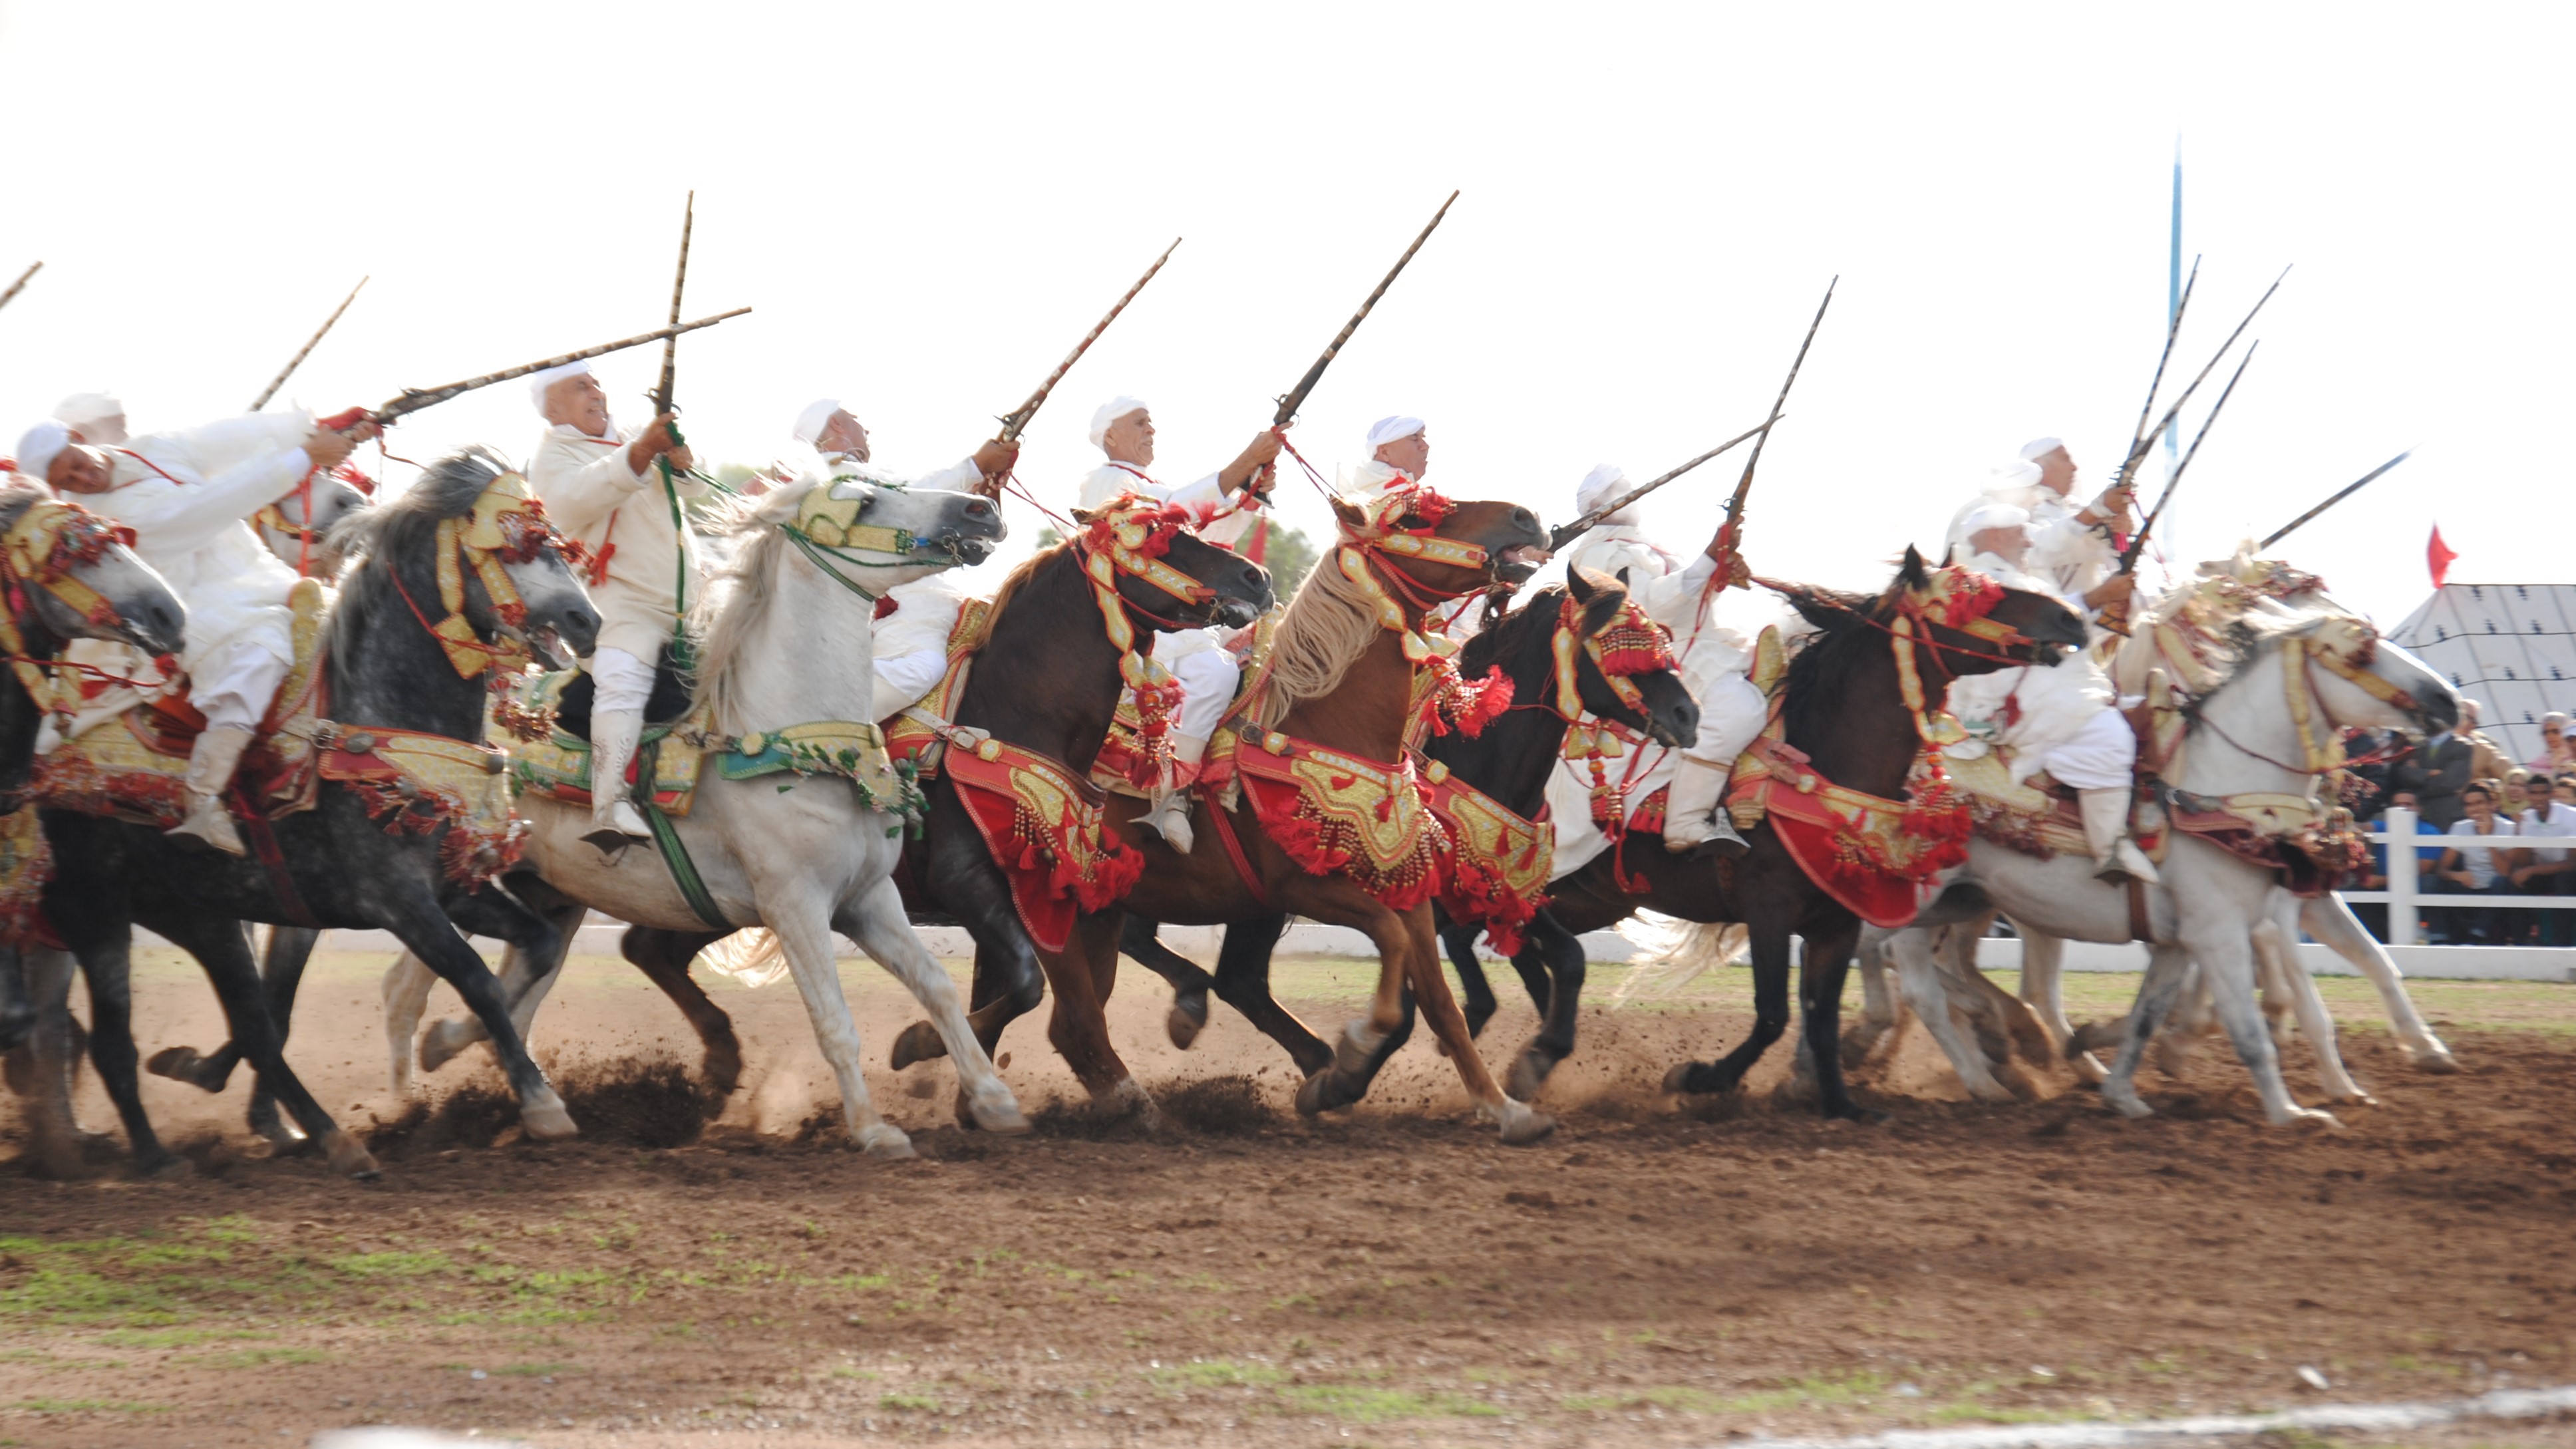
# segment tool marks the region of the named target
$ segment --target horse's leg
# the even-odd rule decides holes
[[[263,995],[282,1050],[291,1033],[292,1013],[302,977],[322,934],[318,929],[289,926],[273,927],[261,964]],[[301,1148],[310,1138],[279,1113],[279,1105],[273,1089],[264,1077],[255,1083],[246,1121],[251,1130],[282,1151]],[[225,1051],[237,1054],[238,1044],[228,1043]]]
[[[330,1117],[287,1065],[282,1056],[283,1034],[271,1019],[258,968],[240,921],[182,909],[152,922],[160,934],[198,959],[224,1008],[230,1039],[302,1129],[325,1152],[334,1170],[359,1179],[373,1179],[380,1174],[372,1155]]]
[[[988,1131],[1015,1133],[1028,1131],[1029,1124],[967,1022],[953,981],[932,957],[909,922],[900,892],[890,876],[882,878],[841,911],[834,924],[906,987],[928,1013],[958,1071],[959,1084],[958,1117]],[[856,1069],[855,1033],[853,1029],[853,1065]]]
[[[1272,954],[1287,928],[1288,918],[1283,914],[1230,923],[1226,928],[1214,977],[1215,992],[1257,1029],[1288,1052],[1301,1074],[1310,1078],[1333,1062],[1333,1048],[1276,1000],[1269,983]]]
[[[528,1136],[542,1142],[575,1136],[577,1130],[559,1095],[530,1055],[509,1013],[509,1004],[497,980],[460,930],[502,938],[530,959],[555,960],[563,949],[561,935],[549,923],[492,890],[462,895],[445,910],[425,886],[385,891],[380,899],[386,925],[418,959],[453,987],[489,1033],[520,1108],[522,1127]]]
[[[2206,922],[2196,919],[2185,925],[2184,940],[2200,963],[2214,997],[2217,1011],[2240,1060],[2253,1076],[2268,1120],[2276,1126],[2302,1121],[2333,1123],[2331,1115],[2299,1107],[2285,1085],[2274,1043],[2255,998],[2250,925],[2240,920]]]
[[[2213,1032],[2217,1020],[2212,990],[2207,971],[2195,958],[2187,968],[2172,1016],[2154,1040],[2158,1069],[2177,1082],[2187,1078],[2192,1052],[2202,1037]]]
[[[1849,1096],[1839,1055],[1841,997],[1858,932],[1858,918],[1848,918],[1845,923],[1803,939],[1800,975],[1801,1006],[1805,1041],[1815,1061],[1820,1111],[1828,1117],[1862,1121],[1886,1115],[1863,1112]]]
[[[725,937],[711,932],[693,933],[634,926],[621,935],[621,955],[659,988],[690,1024],[702,1042],[703,1072],[716,1099],[728,1099],[737,1088],[742,1068],[741,1046],[729,1014],[716,1005],[692,976],[689,967],[701,950]]]
[[[2306,933],[2351,963],[2376,986],[2396,1035],[2419,1071],[2448,1074],[2460,1070],[2455,1056],[2425,1023],[2405,989],[2402,972],[2382,945],[2370,936],[2340,896],[2328,894],[2301,901],[2298,920]]]
[[[1461,1005],[1471,1036],[1478,1037],[1499,1007],[1483,963],[1473,947],[1481,928],[1448,923],[1442,917],[1437,936],[1459,977],[1463,995]],[[1542,1014],[1546,1011],[1547,993],[1543,969],[1533,980],[1530,972],[1523,972],[1523,979],[1535,1005]]]
[[[121,889],[64,891],[73,870],[62,870],[45,892],[50,918],[80,964],[91,1004],[90,1053],[92,1062],[124,1125],[135,1170],[148,1177],[171,1169],[180,1161],[160,1143],[140,1099],[137,1050],[132,1034],[131,909]],[[50,833],[64,867],[84,853],[77,847],[66,849],[66,842],[86,832],[76,829]],[[76,894],[89,904],[67,909],[65,897]],[[106,822],[96,822],[98,831],[110,828]]]
[[[2151,947],[2151,956],[2117,1052],[2101,1088],[2105,1100],[2123,1115],[2134,1118],[2151,1115],[2152,1110],[2135,1091],[2134,1080],[2147,1043],[2171,1012],[2191,973],[2189,954],[2179,946],[2158,944]]]
[[[1498,1124],[1503,1142],[1515,1145],[1535,1142],[1554,1132],[1555,1121],[1503,1092],[1477,1052],[1465,1018],[1443,972],[1432,922],[1432,909],[1427,903],[1401,916],[1387,913],[1398,929],[1380,948],[1393,943],[1401,952],[1402,977],[1411,986],[1425,1021],[1448,1049],[1470,1098],[1477,1103],[1479,1116]],[[1381,1001],[1388,994],[1381,984]]]
[[[869,1156],[888,1159],[908,1158],[915,1155],[907,1135],[882,1119],[872,1103],[860,1060],[861,1042],[840,983],[826,903],[817,884],[807,881],[783,882],[787,888],[762,891],[755,871],[754,888],[759,895],[763,923],[776,934],[806,1008],[820,1051],[833,1071],[840,1090],[846,1130]]]
[[[2275,984],[2288,1000],[2317,1060],[2320,1077],[2329,1101],[2377,1105],[2376,1100],[2352,1078],[2340,1054],[2337,1030],[2314,980],[2295,953],[2298,912],[2294,897],[2278,892],[2272,918],[2254,933],[2255,946],[2261,954],[2268,995]]]
[[[2017,926],[2023,943],[2019,998],[2030,1005],[2051,1037],[2053,1050],[2072,1063],[2085,1080],[2098,1083],[2104,1075],[2103,1065],[2092,1052],[2074,1049],[2075,1029],[2064,1009],[2064,939]]]
[[[1176,992],[1167,1021],[1167,1032],[1175,1048],[1188,1049],[1205,1026],[1209,1016],[1208,995],[1215,978],[1192,961],[1161,943],[1157,937],[1158,923],[1146,917],[1129,914],[1122,930],[1120,952],[1161,976]]]
[[[940,905],[967,927],[977,945],[968,1019],[987,1054],[996,1054],[1002,1033],[1013,1020],[1035,1010],[1045,1000],[1046,971],[1016,912],[1008,881],[993,861],[963,806],[943,794],[933,794],[934,824],[921,875]],[[943,1054],[946,1048],[928,1022],[916,1022],[899,1032],[892,1046],[891,1065],[896,1071]]]
[[[1847,1071],[1862,1066],[1898,1026],[1901,996],[1890,990],[1888,964],[1895,932],[1885,928],[1865,925],[1854,953],[1862,984],[1863,1008],[1861,1019],[1846,1036],[1840,1049]],[[1811,1071],[1801,1059],[1801,1073]]]
[[[1512,962],[1535,998],[1544,987],[1541,1027],[1515,1060],[1507,1076],[1506,1091],[1524,1101],[1533,1099],[1555,1067],[1570,1055],[1575,1045],[1581,994],[1588,965],[1581,941],[1543,910],[1530,921],[1523,951],[1515,955]]]
[[[78,1022],[71,1014],[69,1001],[72,979],[79,966],[69,952],[29,946],[20,952],[24,984],[35,1025],[27,1037],[10,1055],[10,1086],[28,1101],[25,1114],[31,1138],[31,1156],[40,1173],[60,1180],[84,1176],[91,1146],[106,1146],[108,1138],[80,1127],[75,1109],[79,1062],[85,1048]]]
[[[580,903],[538,883],[521,898],[529,909],[553,931],[551,950],[544,957],[533,956],[513,942],[505,949],[502,969],[498,974],[499,989],[509,1004],[509,1018],[523,1039],[532,1031],[533,1018],[560,977],[578,928],[588,909]],[[471,1016],[443,1019],[433,1024],[419,1042],[421,1069],[433,1072],[477,1042],[488,1042],[489,1036],[479,1019]]]
[[[1783,909],[1768,907],[1747,912],[1754,918],[1746,922],[1751,953],[1756,1019],[1748,1038],[1725,1057],[1711,1064],[1685,1060],[1668,1071],[1662,1082],[1666,1091],[1697,1094],[1734,1091],[1760,1056],[1786,1032],[1790,1017],[1789,997],[1791,914]]]
[[[426,964],[406,949],[391,962],[380,982],[381,1017],[389,1054],[389,1083],[396,1098],[409,1097],[414,1081],[414,1039],[431,994],[439,978]]]
[[[1938,1044],[1969,1093],[1980,1101],[2009,1102],[2014,1095],[1994,1078],[1983,1052],[1961,1035],[1939,973],[1933,929],[1908,926],[1888,939],[1888,949],[1897,957],[1899,982],[1908,1004]]]

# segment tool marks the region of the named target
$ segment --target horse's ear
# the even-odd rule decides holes
[[[1358,506],[1343,496],[1336,495],[1329,498],[1328,502],[1336,518],[1347,531],[1357,532],[1366,528],[1367,524],[1366,516]]]
[[[1092,520],[1096,516],[1093,511],[1076,507],[1069,510],[1071,517],[1075,523],[1087,526]]]
[[[1623,565],[1617,571],[1615,577],[1616,582],[1624,589],[1631,584],[1629,567]]]
[[[1578,567],[1569,570],[1569,584],[1585,573],[1590,575],[1588,592],[1575,595],[1583,604],[1584,624],[1587,635],[1605,626],[1629,603],[1629,591],[1622,582],[1604,577],[1596,572]]]
[[[1567,569],[1566,580],[1569,593],[1578,604],[1588,603],[1591,597],[1608,582],[1595,572],[1580,566],[1574,566]]]
[[[1918,590],[1930,586],[1930,576],[1919,550],[1910,542],[1905,549],[1897,581],[1909,589]]]

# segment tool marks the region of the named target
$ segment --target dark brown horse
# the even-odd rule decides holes
[[[1145,802],[1113,797],[1108,817],[1145,858],[1143,874],[1123,902],[1077,918],[1065,953],[1041,953],[1058,996],[1049,1037],[1098,1101],[1146,1101],[1108,1042],[1103,1005],[1114,983],[1121,929],[1128,908],[1163,922],[1206,924],[1259,920],[1290,912],[1364,931],[1380,951],[1381,977],[1369,1018],[1349,1023],[1331,1060],[1301,1088],[1300,1103],[1336,1099],[1382,1038],[1401,1023],[1403,990],[1410,986],[1451,1051],[1470,1096],[1512,1143],[1542,1138],[1554,1123],[1505,1095],[1476,1054],[1440,969],[1428,902],[1397,910],[1344,873],[1311,874],[1273,835],[1247,791],[1222,824],[1203,794],[1193,806],[1192,827],[1199,847],[1186,857],[1132,824]],[[1415,662],[1405,653],[1407,633],[1419,633],[1429,603],[1527,579],[1546,550],[1547,534],[1531,511],[1505,502],[1445,503],[1392,521],[1401,532],[1472,545],[1473,564],[1441,561],[1438,555],[1378,554],[1373,563],[1404,628],[1386,629],[1373,612],[1356,612],[1335,552],[1312,572],[1278,627],[1269,685],[1284,706],[1264,722],[1229,721],[1247,753],[1281,736],[1361,761],[1400,762],[1415,709]],[[1370,534],[1384,523],[1338,497],[1333,504],[1347,539]],[[1298,657],[1321,662],[1296,685],[1284,683],[1281,661]],[[926,1033],[915,1027],[903,1039],[917,1060]]]

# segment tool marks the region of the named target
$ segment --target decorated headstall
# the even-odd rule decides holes
[[[487,643],[479,637],[464,612],[464,571],[470,567],[482,584],[498,619],[515,630],[525,621],[526,608],[504,565],[530,563],[549,550],[567,557],[575,547],[555,530],[520,473],[503,471],[489,482],[466,515],[441,519],[437,531],[437,581],[444,618],[428,626],[459,676],[471,679],[500,664],[504,673],[516,673],[530,658],[526,645],[505,635]]]
[[[1400,636],[1406,660],[1431,676],[1431,689],[1415,691],[1421,702],[1420,722],[1435,734],[1446,734],[1451,724],[1472,738],[1510,706],[1513,688],[1498,666],[1489,669],[1486,678],[1471,684],[1461,679],[1453,658],[1459,646],[1453,639],[1426,637],[1407,621],[1405,604],[1422,611],[1478,591],[1483,585],[1455,591],[1437,591],[1385,561],[1388,554],[1463,569],[1485,570],[1492,556],[1482,545],[1438,535],[1437,528],[1456,508],[1450,499],[1423,484],[1393,487],[1375,499],[1344,498],[1361,514],[1358,522],[1342,520],[1334,565],[1372,603],[1379,626]],[[1405,599],[1402,605],[1387,591],[1390,586]]]
[[[281,500],[273,500],[251,515],[253,528],[296,539],[298,546],[297,568],[299,576],[311,576],[312,552],[328,531],[312,526],[314,480],[323,470],[307,470],[294,491],[301,504],[302,522],[289,521]],[[331,479],[370,499],[374,496],[376,484],[372,477],[344,461],[327,471]]]
[[[1589,656],[1620,704],[1642,716],[1649,712],[1641,689],[1634,683],[1634,676],[1659,671],[1676,671],[1679,666],[1671,651],[1671,636],[1631,598],[1596,630],[1586,633],[1583,626],[1584,607],[1569,592],[1563,597],[1552,641],[1559,713],[1572,723],[1583,715],[1578,672],[1573,656],[1578,647]]]
[[[111,523],[72,503],[45,499],[31,504],[0,538],[0,585],[5,585],[8,611],[0,620],[0,644],[21,683],[43,711],[66,717],[78,711],[83,697],[77,672],[47,668],[47,662],[29,657],[18,621],[29,613],[31,590],[45,592],[98,628],[110,629],[123,621],[111,601],[74,575],[74,569],[97,563],[115,545],[133,546],[136,536],[131,528]]]
[[[1190,510],[1130,491],[1083,518],[1083,527],[1071,544],[1091,586],[1108,641],[1120,652],[1120,677],[1133,693],[1139,717],[1138,748],[1129,768],[1131,782],[1145,789],[1160,781],[1172,757],[1170,726],[1182,703],[1184,688],[1159,661],[1138,650],[1133,610],[1161,623],[1184,627],[1183,621],[1166,619],[1138,606],[1119,592],[1118,576],[1134,577],[1184,605],[1194,607],[1213,601],[1217,591],[1163,561],[1174,541],[1190,529]]]
[[[1934,571],[1924,586],[1903,588],[1895,601],[1895,621],[1889,625],[1902,696],[1928,753],[1965,738],[1955,719],[1936,707],[1927,711],[1927,700],[1913,650],[1918,641],[1933,652],[1936,668],[1943,652],[1967,655],[1985,653],[1945,643],[1928,633],[1935,628],[1966,634],[1995,646],[1998,651],[2036,644],[2018,629],[1989,617],[2006,593],[2004,586],[1982,573],[1955,564]]]
[[[836,564],[859,569],[898,569],[918,566],[919,538],[906,529],[860,523],[857,517],[868,501],[866,495],[845,495],[840,491],[842,483],[868,481],[846,473],[808,490],[793,520],[777,526],[820,570],[853,592],[874,602],[885,590],[869,588],[840,571]],[[872,487],[900,486],[889,484],[867,484]]]
[[[2331,722],[2316,719],[2321,710],[2312,702],[2305,665],[2312,663],[2348,681],[2376,699],[2413,715],[2421,715],[2423,706],[2411,693],[2370,671],[2380,636],[2366,620],[2340,613],[2281,641],[2285,679],[2285,694],[2301,744],[2307,773],[2323,774],[2346,763],[2340,732]]]

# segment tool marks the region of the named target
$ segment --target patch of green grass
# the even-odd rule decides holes
[[[1941,1423],[1981,1422],[1999,1424],[2042,1424],[2077,1421],[2089,1417],[2085,1412],[2072,1410],[2030,1410],[1995,1407],[1972,1401],[1959,1401],[1934,1407],[1926,1416],[1928,1422]]]
[[[1266,1365],[1241,1363],[1223,1359],[1170,1365],[1145,1371],[1145,1376],[1164,1389],[1175,1391],[1193,1388],[1266,1387],[1286,1383],[1290,1377],[1286,1372]]]
[[[827,1377],[833,1379],[870,1380],[882,1377],[878,1372],[841,1364],[830,1370]]]
[[[1616,1395],[1577,1395],[1561,1400],[1563,1407],[1574,1410],[1608,1410],[1654,1407],[1685,1414],[1736,1414],[1778,1412],[1791,1409],[1837,1406],[1867,1402],[1886,1388],[1884,1376],[1870,1371],[1839,1377],[1814,1377],[1783,1381],[1773,1386],[1733,1394],[1689,1386],[1660,1386]]]
[[[538,1377],[567,1374],[576,1371],[577,1365],[557,1363],[525,1363],[505,1365],[492,1371],[497,1374],[509,1376]]]
[[[891,1410],[928,1412],[937,1413],[945,1411],[945,1405],[940,1399],[929,1395],[891,1393],[880,1396],[878,1401],[879,1407]]]
[[[188,1347],[214,1341],[255,1339],[268,1336],[242,1330],[205,1328],[174,1328],[170,1329],[118,1329],[99,1334],[94,1341],[103,1346],[142,1349],[168,1349]]]
[[[448,1272],[455,1266],[443,1251],[387,1251],[350,1255],[328,1260],[328,1266],[347,1276],[364,1280],[385,1280],[424,1277]]]
[[[188,1356],[177,1361],[190,1365],[222,1369],[249,1369],[284,1363],[315,1363],[327,1361],[330,1355],[320,1351],[306,1348],[279,1347],[242,1349],[225,1353]]]
[[[169,1411],[168,1406],[147,1403],[85,1399],[30,1398],[16,1401],[11,1407],[27,1412],[40,1413],[160,1413]]]
[[[1281,1403],[1293,1409],[1354,1423],[1377,1423],[1395,1420],[1440,1417],[1498,1417],[1502,1411],[1495,1406],[1461,1394],[1419,1393],[1357,1385],[1297,1385],[1275,1390]]]

